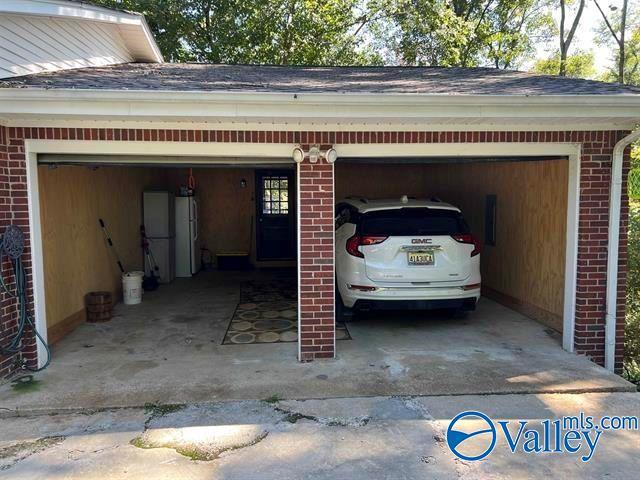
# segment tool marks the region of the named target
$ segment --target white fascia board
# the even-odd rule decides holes
[[[585,129],[585,120],[591,120],[591,124],[610,124],[618,128],[631,128],[640,121],[640,95],[518,96],[467,96],[392,94],[312,94],[245,92],[198,92],[85,90],[63,89],[0,88],[0,116],[11,119],[11,116],[47,118],[71,118],[149,121],[219,121],[243,123],[251,122],[268,124],[302,122],[321,124],[326,122],[355,123],[359,125],[385,125],[428,121],[435,124],[439,119],[446,123],[500,123],[518,119],[524,122],[544,124],[547,120],[561,121],[565,130],[576,128]]]
[[[86,4],[62,1],[46,0],[4,0],[0,5],[0,13],[8,13],[24,15],[31,15],[83,19],[101,22],[137,25],[141,24],[141,15],[123,12],[118,11]]]
[[[145,36],[147,40],[148,46],[148,50],[150,50],[148,58],[140,59],[140,61],[151,61],[157,63],[163,63],[164,59],[160,49],[157,44],[146,19],[144,16],[141,16],[141,27]],[[122,33],[120,34],[127,37]],[[126,37],[125,40],[127,41]]]

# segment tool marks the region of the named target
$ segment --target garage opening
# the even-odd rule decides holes
[[[336,199],[352,198],[366,202],[383,198],[400,202],[403,197],[447,203],[459,208],[480,248],[481,298],[475,311],[467,314],[466,324],[486,313],[488,325],[500,334],[500,326],[507,328],[510,322],[502,321],[500,312],[514,312],[543,324],[547,332],[559,342],[563,330],[569,161],[566,157],[442,158],[347,158],[336,163],[335,179]],[[385,316],[389,322],[397,320],[402,315]],[[358,329],[366,327],[367,323],[357,321]],[[421,267],[427,270],[435,267],[431,264]]]
[[[116,364],[124,358],[136,359],[142,369],[156,368],[164,361],[206,358],[220,353],[220,349],[244,347],[266,348],[264,344],[286,344],[291,358],[296,358],[297,310],[295,170],[291,164],[249,162],[208,165],[166,162],[135,164],[136,159],[116,158],[95,162],[85,157],[40,155],[38,175],[48,339],[55,353],[66,350],[68,362],[82,356],[98,358],[104,353]],[[145,272],[141,304],[124,305],[122,277],[118,261],[127,272]],[[122,364],[124,377],[130,373],[131,362]],[[62,340],[73,336],[72,343]]]

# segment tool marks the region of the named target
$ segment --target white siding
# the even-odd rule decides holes
[[[121,37],[119,27],[113,24],[72,19],[34,16],[10,15],[0,15],[0,78],[5,78],[41,72],[95,66],[100,66],[131,62],[134,58]]]

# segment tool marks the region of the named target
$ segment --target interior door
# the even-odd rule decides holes
[[[296,255],[295,242],[295,223],[296,213],[294,200],[295,196],[294,174],[293,170],[256,170],[256,207],[257,211],[256,246],[257,260],[294,260]]]

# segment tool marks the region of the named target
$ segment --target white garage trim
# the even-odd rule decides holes
[[[131,155],[155,157],[149,159],[155,163],[162,163],[162,157],[206,157],[237,158],[252,158],[287,159],[287,163],[294,163],[290,156],[295,145],[291,144],[200,142],[165,141],[161,142],[145,141],[110,141],[88,140],[25,140],[25,149],[34,153],[82,155]],[[175,163],[174,159],[164,163]]]
[[[26,161],[30,231],[30,244],[33,257],[33,279],[36,328],[46,341],[47,333],[44,282],[44,270],[39,201],[37,164],[38,154],[134,155],[155,157],[152,163],[160,163],[157,157],[172,156],[190,157],[204,156],[234,158],[241,164],[243,158],[261,157],[275,159],[290,158],[295,144],[204,143],[186,142],[154,142],[43,140],[25,140],[25,155]],[[580,159],[581,145],[569,143],[475,143],[450,143],[446,144],[375,144],[335,145],[339,158],[358,157],[382,158],[387,157],[430,157],[447,156],[451,157],[478,156],[546,156],[553,155],[569,157],[569,174],[567,220],[567,233],[563,327],[563,349],[574,352],[574,327],[577,260]],[[43,366],[45,359],[45,352],[42,345],[38,345],[38,365]]]
[[[29,152],[25,145],[25,150],[27,181],[27,194],[29,214],[30,240],[30,245],[32,261],[32,279],[34,295],[34,305],[35,327],[43,340],[47,343],[46,301],[44,286],[44,267],[41,222],[37,165],[37,154]],[[44,368],[47,353],[44,345],[37,339],[37,368]]]
[[[254,163],[256,157],[268,159],[269,163],[280,162],[293,163],[291,153],[295,145],[291,144],[209,143],[182,142],[104,141],[25,140],[25,148],[30,234],[30,245],[32,254],[35,325],[42,338],[47,341],[46,299],[45,295],[43,250],[38,182],[38,154],[96,155],[115,156],[123,155],[148,156],[150,163],[160,163],[175,164],[175,157],[184,157],[185,163],[190,163],[189,157],[218,157],[226,164],[231,160],[239,164],[249,161]],[[37,349],[38,366],[42,367],[46,360],[46,352],[43,345],[38,340]],[[96,163],[93,156],[87,163]],[[163,161],[162,156],[174,157]],[[207,163],[216,163],[213,159]]]
[[[570,352],[574,352],[574,340],[576,297],[578,241],[579,197],[580,162],[581,144],[577,143],[444,143],[440,144],[355,144],[333,145],[338,153],[338,163],[341,158],[428,157],[484,157],[493,158],[501,156],[567,156],[569,161],[568,199],[567,203],[565,273],[563,323],[563,348]]]

